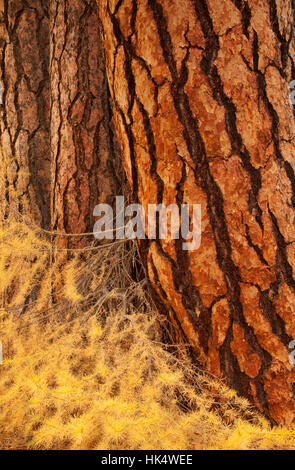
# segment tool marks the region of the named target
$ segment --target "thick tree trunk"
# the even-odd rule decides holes
[[[104,62],[104,54],[99,35],[98,11],[95,0],[81,1],[30,0],[26,1],[16,0],[2,3],[0,28],[1,76],[2,105],[1,110],[1,130],[0,189],[4,197],[1,202],[1,212],[5,214],[7,208],[6,203],[24,214],[29,214],[38,225],[63,233],[78,233],[91,232],[94,224],[93,209],[100,202],[111,202],[117,192],[121,176],[119,167],[118,148],[113,130]],[[89,242],[90,238],[70,238],[58,237],[58,246],[76,247]]]
[[[50,154],[49,129],[49,77],[48,73],[49,55],[49,36],[48,1],[29,0],[25,2],[21,0],[1,2],[0,46],[1,60],[0,65],[2,97],[1,102],[1,150],[0,169],[1,175],[0,186],[1,194],[5,196],[1,202],[1,212],[6,213],[5,200],[15,209],[28,215],[37,223],[48,229],[50,222]]]
[[[112,198],[116,193],[116,146],[112,130],[107,83],[105,75],[104,58],[100,37],[97,6],[95,0],[52,0],[50,9],[51,25],[50,39],[51,43],[50,64],[51,99],[51,140],[52,162],[52,229],[64,233],[92,233],[94,223],[93,209],[100,202],[112,202]],[[58,246],[75,247],[89,244],[89,238],[59,238]]]
[[[295,419],[294,388],[295,370],[289,359],[288,345],[295,336],[295,256],[295,176],[294,111],[289,99],[288,83],[295,78],[294,55],[294,3],[290,0],[169,0],[134,0],[116,1],[98,0],[103,25],[108,77],[114,106],[116,129],[124,155],[124,164],[133,193],[133,199],[142,203],[145,209],[151,203],[202,204],[202,240],[200,250],[183,252],[181,241],[150,240],[146,242],[146,261],[150,280],[158,296],[169,309],[171,317],[181,330],[192,347],[199,361],[215,374],[227,377],[231,385],[254,402],[260,410],[277,422],[289,423]]]

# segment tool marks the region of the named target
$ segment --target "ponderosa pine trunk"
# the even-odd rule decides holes
[[[120,173],[118,161],[118,149],[111,121],[111,113],[100,34],[96,1],[15,0],[1,3],[0,35],[2,102],[0,123],[1,129],[0,190],[4,197],[1,202],[1,214],[7,213],[7,204],[30,218],[41,227],[62,233],[78,233],[91,232],[94,224],[93,209],[100,202],[112,202],[120,184]],[[57,237],[57,246],[74,248],[91,242],[91,238],[74,238]]]
[[[294,109],[289,99],[289,82],[295,78],[295,14],[294,2],[290,0],[98,0],[101,21],[103,25],[107,73],[112,97],[117,135],[123,152],[124,164],[135,202],[140,202],[146,210],[148,204],[202,204],[202,239],[200,248],[195,251],[183,251],[181,241],[148,240],[142,244],[149,277],[158,297],[169,310],[171,318],[191,345],[198,361],[214,374],[226,377],[232,386],[255,403],[257,407],[277,423],[291,423],[295,417],[294,381],[295,370],[289,359],[288,345],[295,336],[295,176]]]
[[[116,144],[112,129],[107,82],[105,74],[104,57],[100,36],[97,6],[95,0],[52,0],[50,7],[51,28],[50,33],[50,44],[51,127],[52,177],[52,227],[54,231],[64,233],[92,233],[94,224],[93,209],[100,202],[111,203],[116,193],[117,151]],[[89,244],[90,238],[61,238],[58,246],[75,247]]]
[[[48,1],[30,0],[25,2],[21,0],[1,1],[0,20],[0,66],[2,97],[0,120],[1,131],[0,188],[3,197],[1,201],[1,210],[4,215],[7,211],[6,201],[14,209],[24,214],[30,215],[34,222],[48,229],[50,225],[50,163],[49,104],[49,34]]]

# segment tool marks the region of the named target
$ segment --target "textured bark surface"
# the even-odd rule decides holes
[[[98,13],[95,0],[52,0],[50,9],[51,25],[50,38],[51,42],[50,63],[51,103],[51,140],[52,162],[52,228],[58,232],[75,233],[92,232],[94,223],[92,214],[95,206],[100,202],[111,202],[111,196],[116,194],[116,171],[115,164],[117,151],[112,130],[107,83],[105,73],[103,52],[99,35]],[[59,246],[68,247],[78,246],[89,243],[89,239],[59,238]]]
[[[1,0],[0,5],[0,70],[2,87],[1,126],[0,190],[12,207],[23,213],[29,214],[33,220],[44,227],[49,228],[50,200],[50,154],[49,131],[49,77],[48,73],[49,55],[49,34],[48,1],[28,0]],[[5,213],[4,197],[1,202],[1,211]]]
[[[142,203],[145,208],[152,203],[202,204],[202,242],[199,250],[186,252],[181,249],[181,241],[150,240],[146,242],[146,262],[150,279],[159,297],[168,307],[172,318],[192,346],[199,361],[215,374],[227,377],[231,385],[254,402],[258,408],[276,422],[289,423],[295,419],[295,403],[293,389],[295,371],[289,360],[288,344],[295,336],[295,256],[295,241],[294,110],[289,99],[288,83],[295,78],[294,56],[294,3],[290,0],[126,0],[98,0],[103,25],[108,77],[114,106],[116,129],[124,155],[124,164],[133,193],[133,199]]]

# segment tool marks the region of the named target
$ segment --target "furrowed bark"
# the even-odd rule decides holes
[[[94,223],[93,208],[100,202],[112,203],[113,198],[116,193],[117,153],[116,143],[112,128],[107,82],[105,77],[104,56],[100,38],[97,7],[95,0],[58,0],[52,0],[50,9],[51,25],[50,38],[51,42],[50,63],[51,97],[51,141],[52,163],[52,199],[51,204],[52,230],[63,233],[81,233],[92,232]],[[58,237],[58,246],[74,248],[88,244],[91,238],[72,238]]]
[[[16,210],[27,215],[42,227],[49,228],[50,222],[50,154],[49,131],[49,76],[48,72],[49,56],[49,32],[48,1],[29,0],[25,1],[15,0],[6,0],[1,2],[0,39],[0,67],[2,96],[1,117],[0,121],[1,129],[1,149],[0,168],[1,176],[0,189],[3,196],[1,203],[2,215],[7,213],[7,202]]]
[[[133,193],[133,200],[142,204],[147,211],[147,204],[202,204],[202,240],[200,250],[183,252],[181,241],[145,240],[146,265],[149,277],[157,296],[167,307],[173,320],[191,345],[198,360],[212,373],[222,376],[243,395],[251,399],[273,422],[290,424],[295,418],[294,384],[295,370],[289,359],[288,345],[295,336],[294,310],[295,306],[295,238],[294,109],[289,99],[289,82],[295,78],[294,55],[294,2],[290,0],[180,0],[99,0],[100,18],[103,25],[107,72],[114,108],[116,130],[123,153],[124,165]]]

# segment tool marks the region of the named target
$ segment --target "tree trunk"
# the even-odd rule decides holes
[[[202,239],[200,249],[193,251],[183,251],[181,241],[149,240],[144,242],[148,275],[157,295],[170,311],[170,316],[192,346],[198,361],[214,374],[226,377],[231,385],[254,402],[261,411],[277,423],[291,423],[295,416],[294,388],[295,370],[289,359],[288,345],[295,336],[295,256],[295,239],[294,110],[289,99],[288,83],[295,78],[294,55],[294,3],[290,0],[222,0],[135,0],[115,1],[99,0],[100,18],[103,24],[108,79],[114,104],[116,131],[123,151],[124,165],[133,193],[133,201],[140,201],[146,210],[148,204],[202,204]]]
[[[1,202],[2,213],[6,214],[7,202],[15,209],[30,216],[37,223],[48,229],[50,222],[50,153],[49,130],[49,77],[48,73],[49,55],[49,22],[47,9],[48,1],[29,0],[25,2],[19,0],[1,2],[0,48],[1,60],[0,64],[1,82],[1,152],[0,167],[1,177],[0,186],[1,194],[5,196]]]
[[[51,108],[52,193],[51,205],[53,230],[63,233],[92,233],[94,224],[93,209],[100,202],[112,203],[112,199],[116,193],[117,153],[116,145],[112,129],[107,82],[105,76],[104,57],[100,39],[98,12],[95,0],[52,0],[50,9],[51,25],[50,39],[51,43],[50,62]],[[74,248],[89,243],[90,238],[64,238],[59,238],[58,246]]]
[[[1,119],[1,152],[0,167],[1,175],[0,190],[5,197],[1,203],[1,211],[5,215],[8,203],[12,208],[30,216],[38,225],[63,233],[77,233],[92,232],[94,223],[93,208],[100,202],[112,202],[120,184],[119,152],[114,133],[104,65],[104,53],[101,46],[97,7],[95,0],[79,1],[32,0],[26,1],[3,1],[1,13],[0,45],[1,59],[0,63],[2,100]],[[90,242],[90,238],[72,238],[58,237],[58,246],[74,248]]]

